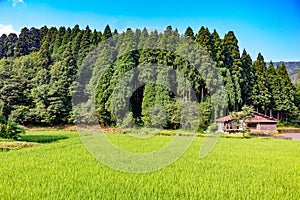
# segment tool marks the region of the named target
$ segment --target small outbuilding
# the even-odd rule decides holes
[[[242,121],[237,122],[232,120],[232,119],[231,115],[230,115],[217,119],[216,122],[218,126],[218,132],[225,132],[229,133],[234,132],[238,132],[243,129],[243,126],[247,126],[252,130],[250,131],[267,132],[277,132],[277,123],[280,121],[275,118],[262,114],[258,112],[253,112],[253,117],[250,119],[245,120],[245,124],[242,123]]]

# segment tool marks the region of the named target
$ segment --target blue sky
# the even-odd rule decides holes
[[[234,31],[239,41],[240,51],[244,48],[248,51],[254,60],[260,51],[264,56],[266,61],[300,61],[300,2],[297,0],[287,0],[283,1],[275,0],[266,2],[257,0],[221,1],[172,1],[168,0],[162,1],[155,0],[147,1],[130,0],[125,2],[117,0],[113,1],[89,0],[85,1],[63,0],[59,1],[47,0],[0,0],[0,33],[16,31],[17,33],[23,27],[42,27],[43,25],[52,26],[68,26],[72,27],[78,23],[83,29],[87,25],[98,30],[103,30],[107,23],[113,28],[117,28],[119,32],[124,30],[128,27],[135,28],[141,28],[146,27],[163,29],[169,25],[183,33],[188,26],[191,26],[196,33],[202,25],[207,27],[211,30],[216,29],[222,38],[230,29]]]

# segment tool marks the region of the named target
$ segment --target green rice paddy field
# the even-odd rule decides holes
[[[204,159],[199,159],[199,150],[204,139],[196,138],[187,152],[173,164],[156,172],[141,174],[126,173],[114,170],[100,163],[86,150],[77,133],[70,131],[28,131],[22,140],[41,143],[41,145],[34,145],[29,148],[23,148],[18,150],[0,151],[0,199],[290,199],[300,199],[300,141],[262,139],[238,139],[220,138],[212,152]],[[171,141],[173,137],[163,136],[156,136],[149,139],[139,139],[125,135],[112,134],[107,135],[113,143],[129,151],[144,152],[155,150]]]

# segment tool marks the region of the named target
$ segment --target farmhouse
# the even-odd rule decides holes
[[[253,115],[251,119],[249,119],[245,120],[245,124],[242,123],[242,121],[237,122],[232,120],[232,119],[231,115],[230,115],[217,119],[216,122],[218,126],[218,132],[238,132],[243,129],[243,126],[247,126],[252,130],[250,131],[267,132],[277,132],[277,127],[276,127],[278,120],[272,117],[262,114],[258,112],[253,112]]]

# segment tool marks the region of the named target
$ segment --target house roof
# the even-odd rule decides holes
[[[280,121],[275,118],[262,114],[258,112],[254,111],[253,113],[253,117],[250,119],[245,120],[245,122],[250,123],[256,123],[260,122],[271,123],[275,123]],[[232,115],[228,115],[226,116],[225,116],[216,120],[216,122],[225,122],[230,121],[232,117],[230,116]],[[240,113],[242,112],[237,112]]]

